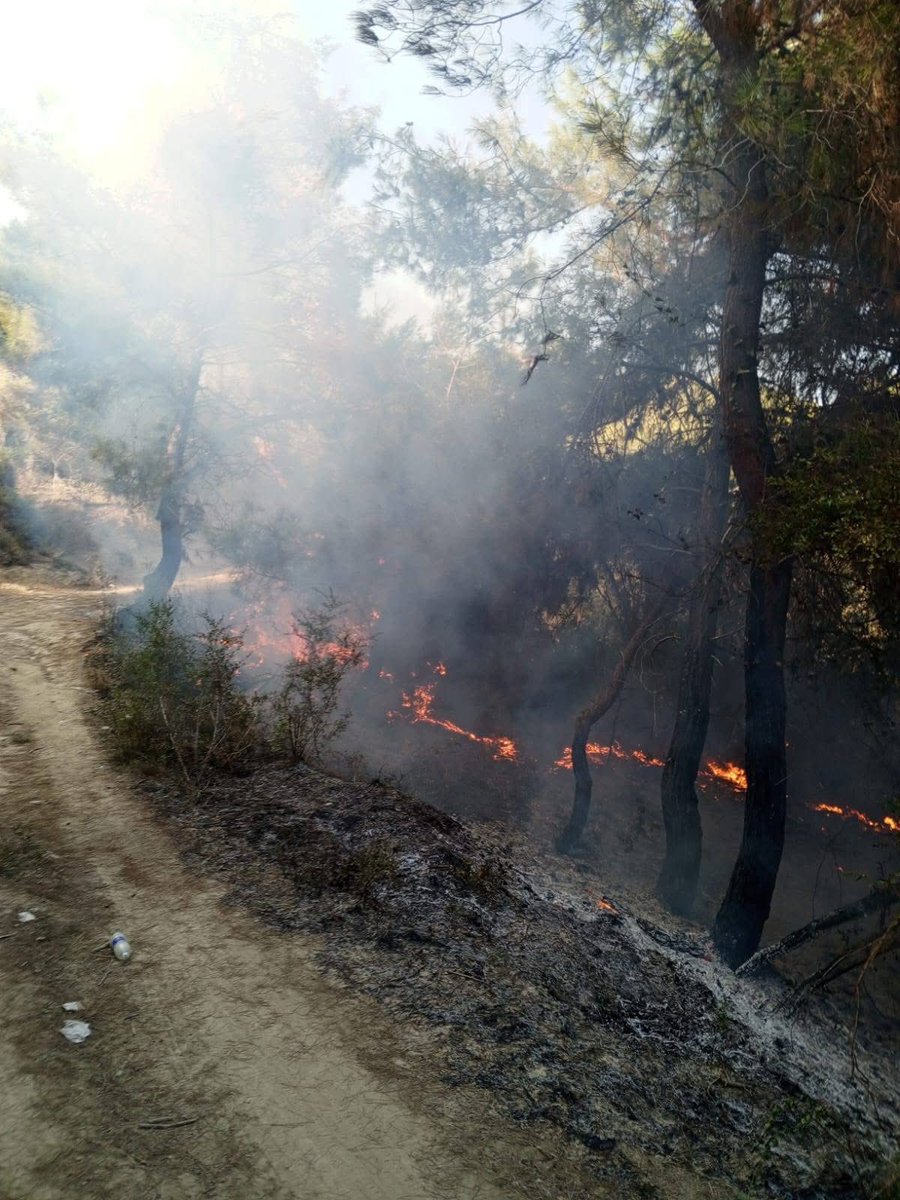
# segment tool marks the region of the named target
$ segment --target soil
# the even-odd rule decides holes
[[[222,902],[223,888],[186,871],[177,846],[124,776],[108,767],[88,723],[82,649],[100,605],[100,594],[60,586],[58,577],[20,571],[0,584],[0,645],[6,669],[0,695],[0,1013],[0,1196],[3,1200],[247,1198],[393,1200],[444,1197],[496,1200],[528,1194],[504,1166],[516,1158],[515,1133],[499,1155],[489,1114],[466,1110],[457,1098],[442,1112],[441,1097],[412,1074],[396,1032],[375,1005],[324,981],[312,958],[318,946],[296,934],[288,939]],[[59,1033],[70,1001],[80,1002],[92,1036],[73,1046]],[[109,953],[108,938],[120,928],[133,942],[133,959],[122,965]],[[32,912],[36,920],[20,924],[18,912]]]

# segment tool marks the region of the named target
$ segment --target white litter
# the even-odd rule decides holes
[[[38,918],[33,913],[26,911],[22,911],[18,913],[18,921],[21,923],[26,923],[34,921]]]
[[[66,1020],[60,1031],[67,1040],[75,1044],[81,1044],[90,1036],[91,1030],[88,1023],[80,1020]]]
[[[77,1001],[63,1003],[62,1007],[64,1011],[71,1012],[79,1012],[83,1010],[83,1005]]]

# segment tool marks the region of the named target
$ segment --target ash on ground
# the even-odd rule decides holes
[[[232,897],[280,929],[319,934],[321,965],[426,1033],[444,1065],[443,1082],[489,1089],[507,1117],[522,1123],[546,1123],[583,1148],[592,1170],[621,1196],[665,1196],[649,1179],[643,1164],[662,1161],[711,1185],[710,1195],[852,1200],[869,1196],[897,1151],[898,1079],[859,1048],[851,1055],[846,1031],[811,1012],[790,1020],[777,1011],[784,985],[773,975],[763,981],[739,980],[713,958],[706,942],[683,924],[633,915],[630,900],[588,894],[576,868],[532,849],[497,826],[468,825],[388,786],[347,782],[301,767],[263,769],[247,779],[222,779],[193,805],[156,785],[147,785],[185,834],[189,857],[227,877]]]

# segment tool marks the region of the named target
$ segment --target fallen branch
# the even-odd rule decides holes
[[[191,1125],[199,1121],[200,1117],[193,1117],[183,1119],[163,1118],[159,1118],[137,1124],[137,1128],[143,1130],[164,1130],[182,1127]]]
[[[866,896],[861,899],[814,920],[787,935],[778,941],[758,951],[736,970],[736,975],[745,977],[755,975],[772,959],[790,951],[831,929],[876,912],[885,911],[900,902],[900,893],[887,882],[881,882]]]
[[[860,973],[857,982],[857,991],[865,973],[876,959],[889,952],[897,946],[897,934],[900,922],[896,921],[887,931],[866,939],[853,945],[802,980],[776,1007],[783,1007],[793,1012],[810,993],[857,969]]]

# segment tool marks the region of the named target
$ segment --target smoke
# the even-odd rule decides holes
[[[569,254],[561,228],[580,206],[578,169],[537,144],[528,150],[526,187],[517,191],[507,155],[524,137],[515,123],[501,122],[450,157],[406,127],[398,135],[369,106],[354,107],[323,92],[323,60],[285,24],[233,14],[195,25],[182,14],[165,35],[177,47],[178,83],[132,119],[127,168],[89,170],[62,137],[8,123],[3,136],[7,188],[17,207],[2,236],[3,289],[41,330],[27,363],[31,391],[4,408],[6,446],[26,476],[50,459],[90,493],[91,530],[106,571],[136,585],[159,557],[155,514],[176,436],[186,435],[179,501],[188,557],[180,577],[230,570],[236,582],[185,597],[248,628],[248,641],[267,662],[290,653],[290,616],[331,590],[347,604],[347,618],[370,637],[368,665],[355,684],[353,741],[374,769],[405,773],[433,799],[483,816],[527,814],[533,801],[550,795],[545,817],[559,822],[570,784],[554,767],[570,737],[572,717],[608,679],[647,596],[667,600],[661,617],[599,739],[660,759],[672,727],[685,597],[693,574],[709,396],[679,375],[708,333],[721,265],[715,246],[691,264],[672,264],[662,239],[625,272],[608,242],[568,272],[565,286],[545,286],[552,256]],[[722,762],[741,759],[741,606],[744,568],[738,552],[723,613],[709,754]],[[824,773],[816,733],[800,715],[794,733],[798,804],[847,794],[855,763],[879,796],[890,787],[891,762],[873,766],[863,731]],[[635,795],[654,796],[657,775],[639,763],[610,788],[631,830]],[[828,737],[845,731],[849,703],[835,706],[836,684],[817,701],[832,713]],[[813,685],[797,677],[793,712],[811,711]],[[516,744],[516,759],[494,760],[498,738]],[[719,814],[732,837],[741,819],[735,806]],[[389,291],[404,293],[392,310],[377,307]],[[428,688],[428,708],[403,702]]]

